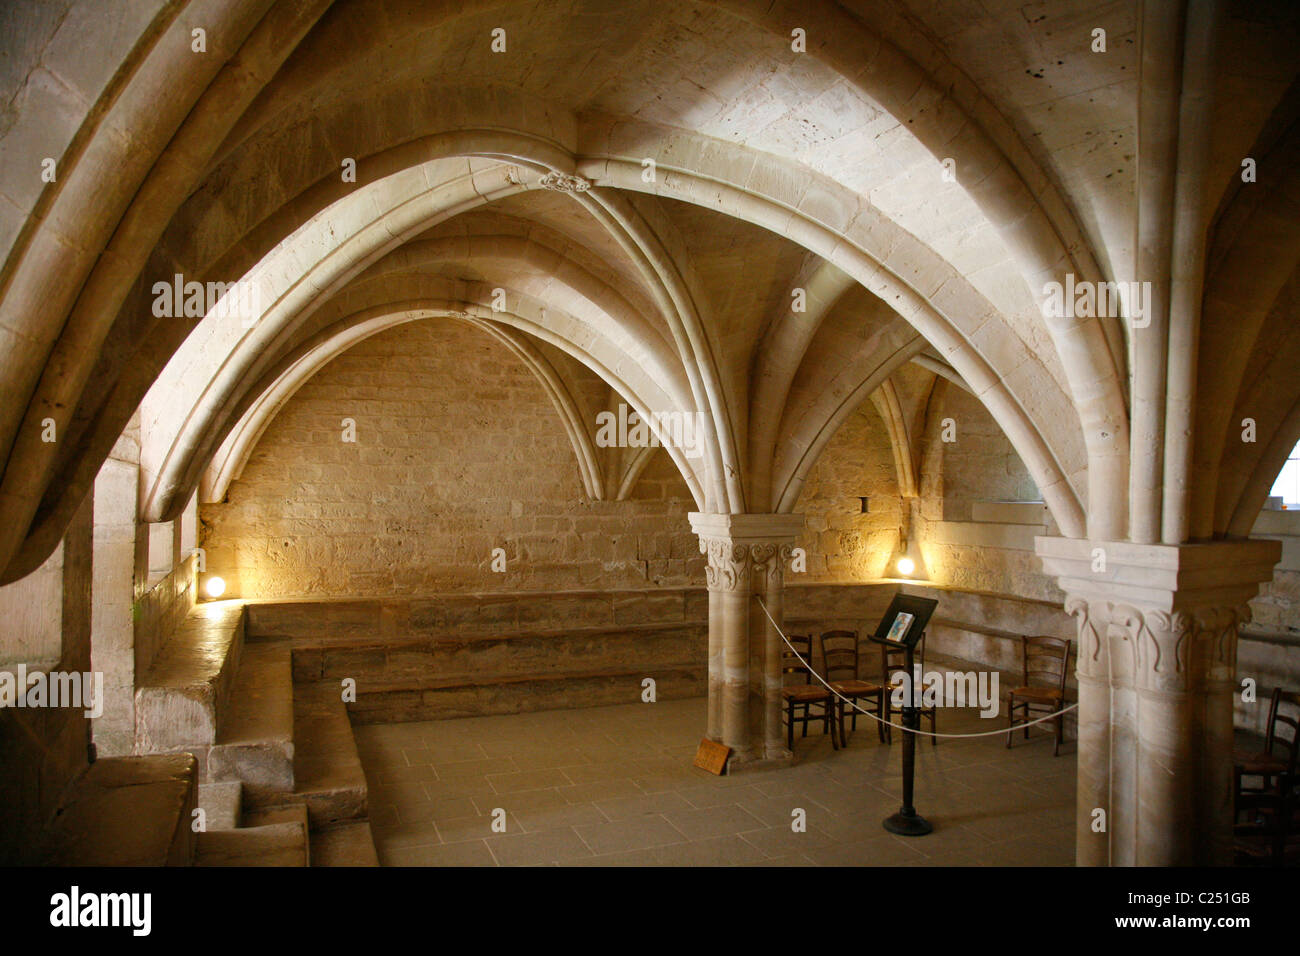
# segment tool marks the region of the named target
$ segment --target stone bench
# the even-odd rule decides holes
[[[291,801],[305,803],[312,830],[346,822],[359,822],[367,817],[367,784],[339,684],[323,683],[295,683],[294,694],[295,786]]]
[[[136,692],[135,748],[137,753],[161,753],[200,750],[199,757],[206,760],[206,750],[215,744],[239,665],[244,633],[242,605],[236,602],[216,602],[195,607],[174,634],[166,640],[148,671],[140,678]]]
[[[197,770],[194,756],[181,754],[102,758],[91,765],[74,784],[70,796],[44,834],[45,861],[52,866],[190,866],[196,847],[191,823],[198,803]]]
[[[215,744],[207,752],[207,778],[213,781],[240,781],[248,795],[255,798],[265,792],[291,793],[294,788],[294,724],[292,672],[290,649],[284,645],[249,643],[244,645],[241,661]]]
[[[374,723],[431,720],[630,703],[642,700],[644,678],[654,679],[656,698],[662,700],[702,696],[707,693],[707,667],[703,662],[627,669],[564,670],[541,674],[489,674],[476,677],[408,679],[366,684],[358,681],[356,702],[347,706],[358,723]]]
[[[384,676],[387,681],[433,674],[450,679],[485,674],[537,674],[560,670],[590,670],[605,667],[648,668],[670,661],[704,660],[707,646],[707,623],[683,625],[624,625],[504,632],[485,634],[392,638],[370,637],[336,637],[293,640],[294,680],[303,681]]]

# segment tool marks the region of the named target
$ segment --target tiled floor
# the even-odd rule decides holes
[[[834,752],[817,727],[796,744],[796,765],[717,778],[690,765],[706,722],[703,698],[566,711],[355,727],[370,788],[371,823],[381,862],[388,865],[1072,865],[1074,853],[1075,758],[1072,742],[1054,759],[1049,736],[1039,729],[1007,751],[1004,736],[925,743],[918,747],[916,806],[936,826],[932,834],[915,839],[884,832],[880,821],[898,809],[901,793],[901,746],[879,744],[869,718],[862,717],[847,750]],[[968,732],[995,729],[974,710],[945,709],[939,714],[941,732]],[[795,809],[806,810],[806,833],[792,830]],[[493,812],[505,823],[504,832],[493,832]]]

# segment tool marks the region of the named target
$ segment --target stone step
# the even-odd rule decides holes
[[[490,676],[468,680],[412,680],[378,683],[358,681],[356,701],[347,705],[354,720],[360,724],[444,719],[640,702],[645,678],[654,679],[656,699],[665,700],[700,696],[707,693],[707,669],[704,665],[670,666],[632,670],[615,669],[557,673]]]
[[[310,825],[306,804],[302,802],[290,802],[279,805],[251,808],[244,813],[242,823],[243,827],[253,827],[277,823],[295,822],[302,825],[304,832],[308,832]]]
[[[192,824],[198,803],[197,764],[192,754],[178,754],[104,758],[94,762],[76,783],[70,797],[47,830],[45,860],[53,866],[185,866],[192,864],[196,842]]]
[[[379,862],[369,821],[339,824],[325,829],[311,831],[311,865],[317,867],[363,867],[378,866]]]
[[[340,685],[334,682],[294,684],[295,791],[292,799],[306,803],[312,829],[323,828],[342,822],[364,820],[367,815],[367,784],[355,743],[347,710],[341,698]]]
[[[281,824],[295,824],[300,828],[304,842],[304,851],[307,855],[307,866],[311,865],[312,854],[310,848],[310,824],[307,806],[302,802],[291,802],[280,805],[250,809],[244,814],[243,827],[260,827]]]
[[[139,681],[135,697],[136,710],[135,741],[137,753],[161,753],[200,749],[199,758],[205,761],[207,749],[216,742],[240,661],[244,629],[243,605],[238,602],[212,602],[195,606],[176,633],[166,641],[149,670]]]
[[[388,641],[409,636],[425,639],[518,631],[554,630],[619,625],[676,625],[708,622],[708,592],[703,586],[618,590],[446,592],[413,598],[398,597],[324,600],[319,599],[250,601],[248,605],[250,636],[284,637],[315,643],[333,636]]]
[[[294,678],[298,681],[340,680],[344,678],[391,681],[435,675],[444,680],[480,679],[487,684],[508,676],[584,671],[593,669],[675,667],[706,663],[707,625],[688,624],[671,626],[622,625],[485,635],[383,638],[345,635],[293,641]]]
[[[208,752],[207,777],[214,781],[241,781],[248,799],[254,803],[273,793],[290,794],[294,788],[294,702],[290,650],[286,644],[251,642],[244,646],[239,667],[216,743]]]
[[[307,834],[300,822],[292,821],[251,827],[212,831],[199,834],[194,865],[202,867],[305,867],[309,865],[309,854]]]
[[[199,785],[198,806],[204,811],[206,830],[236,829],[240,824],[242,808],[242,784],[236,782],[203,783]]]

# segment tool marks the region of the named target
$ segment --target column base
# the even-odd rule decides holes
[[[734,755],[728,762],[727,774],[731,774],[782,768],[791,766],[796,762],[793,752],[783,748],[779,753],[772,755],[759,757],[751,755]]]

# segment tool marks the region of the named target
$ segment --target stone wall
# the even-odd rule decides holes
[[[351,596],[427,593],[444,590],[486,591],[687,584],[703,579],[703,561],[685,515],[695,503],[665,453],[657,453],[627,501],[591,501],[584,492],[574,454],[558,416],[533,375],[502,346],[471,326],[437,320],[410,323],[376,335],[343,354],[305,384],[272,421],[225,502],[201,508],[208,571],[226,578],[229,596]],[[505,551],[506,572],[493,572],[493,550]],[[345,442],[343,419],[355,421],[355,442]]]
[[[94,485],[92,664],[95,670],[104,674],[105,702],[102,714],[94,722],[93,732],[97,756],[118,756],[132,753],[134,738],[134,701],[136,658],[137,507],[139,476],[138,424],[132,423],[102,467]]]
[[[1058,602],[1064,599],[1052,580],[1043,574],[1033,546],[1033,535],[1054,533],[1054,525],[1046,509],[999,509],[995,502],[1041,502],[1041,496],[1013,447],[979,400],[961,388],[949,385],[944,387],[940,413],[932,415],[922,454],[920,543],[930,581],[942,586]],[[951,442],[944,441],[944,419],[952,419]]]
[[[0,617],[5,622],[0,632],[0,667],[25,663],[30,665],[39,661],[47,665],[58,659],[62,643],[62,610],[60,596],[62,592],[64,553],[61,543],[51,556],[35,571],[20,580],[0,588]]]
[[[82,708],[29,708],[7,707],[0,710],[0,863],[31,865],[38,860],[40,847],[36,837],[51,818],[73,779],[87,767],[91,725]],[[89,495],[69,527],[61,548],[63,558],[55,600],[59,607],[60,645],[57,661],[45,670],[84,673],[90,670],[92,534],[93,500]]]
[[[247,639],[287,641],[292,649],[294,679],[300,681],[354,682],[356,699],[348,703],[354,720],[362,722],[417,720],[640,701],[645,678],[654,679],[658,699],[704,695],[708,638],[708,591],[702,586],[592,591],[441,593],[412,598],[394,597],[344,600],[254,601],[247,606]],[[804,583],[786,589],[787,629],[793,633],[817,633],[833,628],[873,629],[897,586],[888,584],[834,585]],[[875,673],[880,664],[875,645],[863,644],[864,673]]]
[[[789,574],[788,581],[817,581],[860,582],[881,578],[898,542],[902,501],[899,495],[896,472],[885,424],[871,402],[864,402],[839,428],[809,472],[794,510],[806,516],[806,529],[798,544],[807,551],[807,575]],[[868,513],[862,513],[861,497],[868,497]]]
[[[194,606],[197,596],[196,557],[191,555],[182,561],[165,577],[142,595],[135,606],[135,674],[142,675],[147,672],[159,650],[169,637],[174,634]]]

